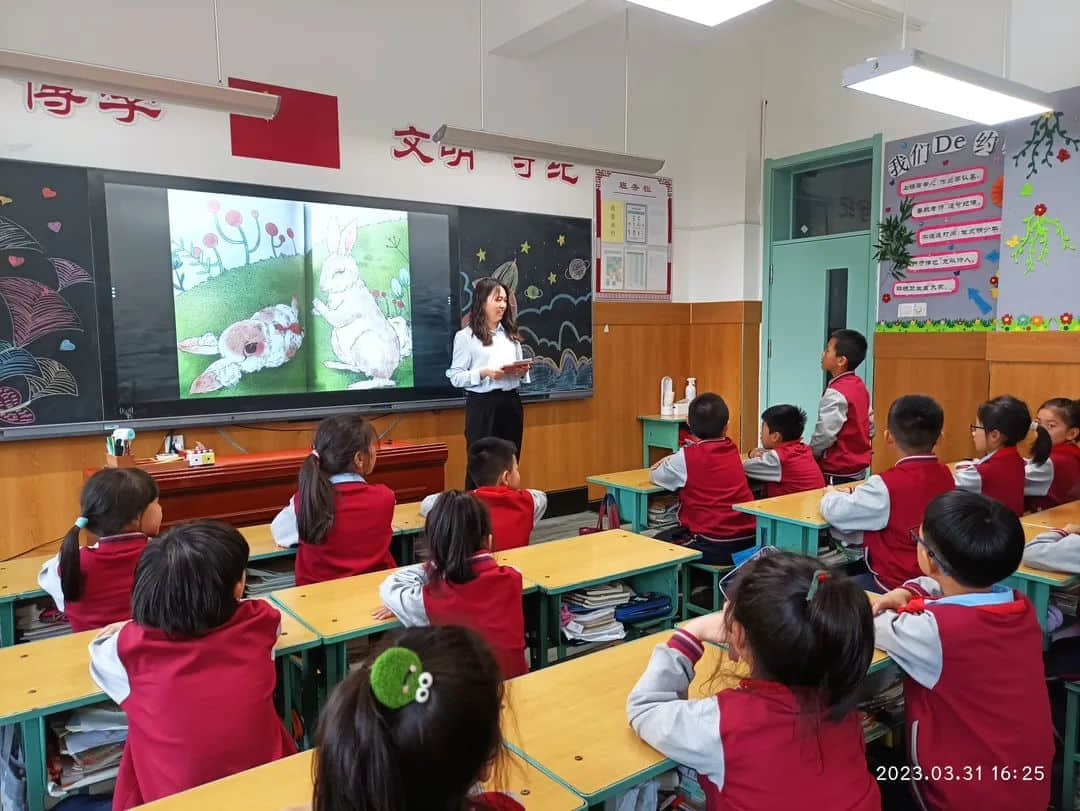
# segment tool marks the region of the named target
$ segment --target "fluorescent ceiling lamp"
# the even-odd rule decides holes
[[[444,125],[433,134],[433,140],[438,143],[461,148],[472,149],[565,162],[581,165],[612,169],[634,173],[655,174],[665,165],[663,159],[636,156],[622,153],[590,149],[516,137],[480,130],[472,130]]]
[[[63,83],[94,90],[228,113],[271,119],[277,114],[281,96],[264,93],[153,75],[15,51],[0,49],[0,74],[22,81],[30,80],[51,83]]]
[[[771,2],[771,0],[628,0],[633,4],[642,6],[708,26],[715,26]]]
[[[1054,106],[1049,95],[1019,83],[939,58],[916,49],[910,49],[879,58],[875,57],[843,70],[842,81],[845,87],[977,122],[990,125],[1053,111]]]

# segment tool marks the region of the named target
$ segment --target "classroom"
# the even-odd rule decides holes
[[[39,0],[0,13],[0,732],[0,807],[5,811],[154,808],[716,811],[723,808],[952,809],[1080,808],[1080,259],[1073,237],[1080,229],[1080,6],[1069,0],[328,0],[182,3]]]

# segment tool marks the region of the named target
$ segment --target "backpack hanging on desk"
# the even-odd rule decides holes
[[[595,527],[579,527],[579,535],[584,535],[596,533],[611,529],[619,529],[621,525],[621,521],[614,496],[609,493],[605,495],[599,507],[597,521]],[[607,526],[603,526],[606,518]]]

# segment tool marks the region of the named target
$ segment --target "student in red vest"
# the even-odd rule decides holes
[[[58,609],[65,612],[74,632],[78,632],[105,626],[131,617],[131,596],[136,564],[150,537],[158,533],[162,518],[156,482],[147,472],[138,468],[106,468],[93,474],[84,484],[80,500],[80,515],[64,537],[59,554],[45,563],[38,576],[39,585],[53,598]],[[85,529],[93,541],[90,546],[79,546],[80,531]]]
[[[900,460],[891,468],[873,476],[863,485],[850,489],[831,490],[825,493],[820,504],[821,514],[830,524],[839,540],[848,545],[864,545],[866,564],[874,580],[863,583],[868,589],[886,591],[920,574],[912,531],[920,524],[927,505],[940,494],[955,488],[953,478],[948,468],[938,460],[933,450],[943,431],[944,413],[939,404],[925,395],[906,395],[897,399],[890,407],[885,437],[887,445],[894,449]]]
[[[822,469],[828,484],[839,484],[862,480],[871,461],[871,441],[875,433],[874,418],[869,393],[863,381],[854,373],[866,357],[868,346],[865,336],[855,330],[842,329],[832,333],[822,357],[821,368],[830,375],[830,380],[820,400],[816,425],[809,443]]]
[[[873,654],[873,621],[865,593],[850,579],[821,570],[814,559],[786,552],[746,562],[723,611],[694,618],[654,650],[646,670],[626,700],[630,726],[644,741],[679,764],[695,770],[709,810],[804,808],[811,797],[816,808],[880,811],[879,787],[867,767],[862,727],[856,707],[857,693]],[[733,661],[746,660],[752,676],[706,698],[686,699],[697,663],[704,653],[705,643],[726,644]]]
[[[520,489],[521,479],[515,447],[512,442],[495,437],[486,437],[475,442],[468,448],[468,477],[478,485],[472,492],[487,508],[490,515],[494,540],[492,550],[501,551],[528,545],[532,530],[547,510],[547,495],[542,490]],[[420,510],[422,516],[428,516],[441,494],[432,494],[423,499]]]
[[[737,445],[725,435],[729,420],[729,411],[723,399],[715,393],[702,393],[690,403],[688,411],[689,429],[698,441],[661,460],[652,469],[650,477],[653,484],[671,491],[679,490],[679,527],[655,535],[657,539],[682,544],[702,552],[702,562],[720,565],[731,565],[731,554],[755,545],[755,520],[753,516],[733,510],[732,505],[753,500]]]
[[[476,633],[460,626],[409,629],[385,641],[334,690],[320,718],[315,738],[312,811],[525,811],[512,795],[483,789],[480,785],[500,776],[499,759],[505,757],[500,722],[504,688],[499,669],[489,648]]]
[[[335,416],[323,420],[318,427],[312,451],[301,467],[298,492],[272,522],[271,531],[277,545],[298,546],[295,564],[296,584],[303,585],[396,567],[390,550],[395,495],[386,485],[368,483],[365,479],[376,465],[378,438],[371,424],[361,417]]]
[[[762,422],[760,439],[761,447],[750,452],[749,457],[743,462],[746,475],[753,480],[764,482],[764,497],[771,497],[825,487],[824,477],[809,446],[801,440],[806,422],[806,413],[795,405],[776,405],[765,410],[761,416]]]
[[[918,538],[918,559],[923,575],[877,599],[874,604],[876,643],[904,670],[906,733],[913,784],[921,809],[1044,810],[1050,802],[1052,763],[1055,749],[1042,655],[1043,636],[1031,602],[1017,591],[995,584],[1010,576],[1021,562],[1026,539],[1018,518],[1002,503],[962,490],[941,495],[928,506]]]
[[[1017,447],[1033,430],[1037,433],[1031,450],[1032,456],[1030,461],[1035,467],[1043,466],[1049,457],[1052,443],[1048,432],[1037,423],[1033,423],[1028,406],[1017,398],[1005,394],[984,403],[978,409],[976,423],[971,425],[974,447],[979,459],[958,464],[955,471],[956,487],[993,498],[1003,503],[1018,516],[1023,515],[1025,496],[1028,488],[1026,464]]]
[[[396,569],[381,585],[380,592],[385,608],[375,613],[380,619],[395,616],[406,626],[436,625],[463,625],[477,631],[491,647],[505,678],[512,678],[529,671],[526,663],[521,573],[511,567],[497,564],[491,552],[492,528],[487,508],[471,494],[453,490],[440,494],[426,521],[425,534],[430,559],[426,564]]]
[[[273,653],[280,629],[280,614],[267,600],[242,600],[248,556],[248,544],[236,529],[217,521],[199,521],[178,525],[147,546],[137,565],[132,603],[134,621],[108,627],[90,644],[90,669],[94,682],[127,713],[129,727],[113,799],[113,809],[120,811],[295,753],[296,748],[276,713],[273,697],[276,681]]]
[[[1033,461],[1029,462],[1026,469],[1026,482],[1027,506],[1034,511],[1045,510],[1080,498],[1080,447],[1076,444],[1080,436],[1080,401],[1061,397],[1051,399],[1042,404],[1037,414],[1037,422],[1049,434],[1052,445],[1049,458],[1041,467]]]

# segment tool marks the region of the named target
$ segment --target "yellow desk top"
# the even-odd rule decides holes
[[[372,613],[383,605],[379,595],[379,586],[392,570],[386,570],[271,592],[271,598],[294,614],[328,641],[340,641],[340,637],[357,637],[401,626],[396,619],[380,620],[373,618]]]
[[[645,468],[604,474],[591,475],[585,478],[588,483],[604,486],[613,486],[635,491],[652,493],[663,492],[663,488],[657,486],[650,481],[650,468]]]
[[[290,548],[278,546],[272,536],[269,523],[251,526],[239,527],[238,530],[248,542],[249,548],[249,561],[254,561],[262,558],[295,554],[295,548]]]
[[[105,695],[90,678],[88,646],[99,632],[92,630],[0,649],[0,718],[23,715],[32,711]],[[282,630],[275,651],[279,654],[314,644],[319,639],[311,630],[286,613],[282,611]]]
[[[828,528],[828,523],[822,516],[819,508],[822,497],[829,488],[819,488],[817,489],[777,496],[734,505],[735,510],[756,515],[761,515],[819,528]]]
[[[43,593],[38,584],[37,576],[45,562],[54,556],[52,555],[20,558],[0,562],[0,601],[8,601],[27,595],[37,593]]]
[[[395,532],[416,532],[422,530],[425,525],[425,518],[420,515],[420,509],[421,501],[403,504],[396,504],[392,520],[392,526]]]
[[[249,809],[283,810],[306,807],[312,800],[312,769],[313,749],[197,787],[142,806],[157,811],[185,811],[192,808]],[[585,807],[582,799],[544,775],[533,766],[506,749],[506,758],[501,765],[505,790],[513,792],[526,809],[541,811],[571,811]]]
[[[496,553],[498,563],[514,566],[547,593],[558,593],[593,584],[605,582],[635,574],[691,561],[701,556],[699,552],[622,530],[608,531],[523,547]]]
[[[503,734],[510,746],[588,799],[630,777],[665,764],[667,759],[636,736],[626,718],[626,697],[645,669],[653,648],[672,636],[669,630],[583,656],[507,681],[506,690],[509,709],[504,711]],[[721,648],[708,644],[689,693],[693,697],[702,697],[724,654]],[[723,688],[725,680],[712,682],[709,693]]]
[[[688,419],[687,415],[681,416],[647,415],[638,416],[639,420],[657,421],[679,423],[686,423]]]
[[[1022,522],[1047,528],[1062,528],[1067,524],[1080,524],[1080,501],[1074,501],[1046,510],[1021,517]]]

